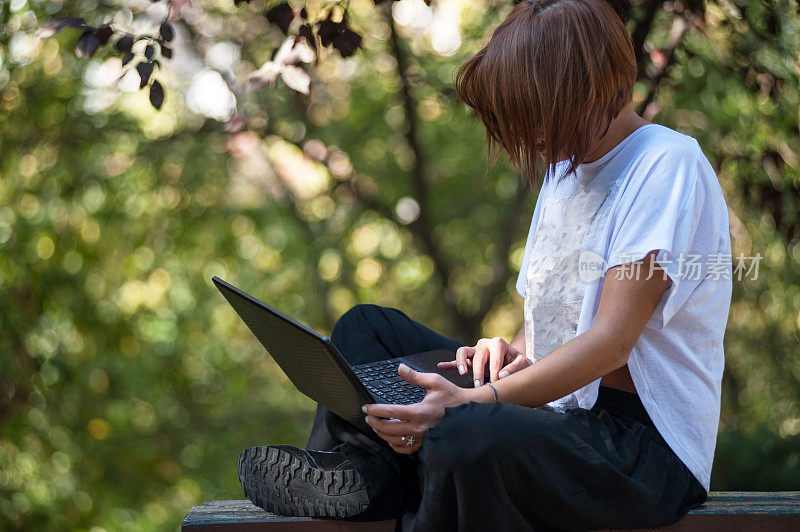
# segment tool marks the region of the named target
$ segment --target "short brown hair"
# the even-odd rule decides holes
[[[568,175],[583,161],[594,139],[604,134],[613,118],[630,102],[636,75],[636,65],[631,40],[620,18],[605,0],[526,0],[516,6],[509,15],[494,31],[488,44],[461,65],[456,75],[455,88],[460,98],[477,113],[486,127],[490,164],[495,163],[500,148],[507,152],[512,163],[521,168],[528,181],[534,184],[537,154],[541,153],[549,166],[569,157]]]

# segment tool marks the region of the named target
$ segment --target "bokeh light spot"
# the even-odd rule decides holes
[[[99,418],[93,418],[88,422],[87,427],[88,431],[93,438],[97,440],[104,440],[108,438],[111,432],[111,426],[105,419]]]
[[[55,245],[52,239],[46,236],[43,236],[38,239],[36,249],[38,257],[43,260],[48,260],[53,256],[55,249]]]
[[[365,258],[358,262],[355,273],[356,282],[361,286],[365,287],[372,286],[377,283],[381,276],[383,271],[382,265],[376,260],[372,258]]]

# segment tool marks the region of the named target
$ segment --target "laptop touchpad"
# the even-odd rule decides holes
[[[444,349],[436,350],[418,353],[399,358],[418,371],[436,373],[442,375],[448,380],[461,387],[470,388],[474,387],[471,377],[471,371],[468,371],[464,376],[460,375],[456,369],[449,370],[437,368],[437,363],[444,361],[451,361],[455,359],[455,353]]]

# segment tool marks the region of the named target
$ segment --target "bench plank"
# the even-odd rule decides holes
[[[657,530],[665,532],[729,532],[744,531],[795,532],[800,530],[800,492],[742,492],[719,491],[710,493],[706,503],[692,510],[678,523]],[[391,532],[395,526],[395,520],[375,522],[360,522],[331,519],[280,516],[269,513],[255,506],[249,500],[229,500],[225,501],[208,501],[192,508],[181,525],[182,532],[211,532],[224,531],[247,532],[259,531],[280,532],[302,531],[319,532],[364,532],[368,531]],[[645,532],[644,528],[633,532]]]
[[[691,514],[782,514],[797,515],[800,511],[800,491],[792,492],[749,492],[727,491],[718,491],[709,493],[709,499],[701,506],[692,510]]]
[[[209,532],[226,531],[247,532],[268,530],[272,532],[306,531],[317,532],[355,532],[368,531],[391,532],[395,529],[395,520],[375,522],[357,522],[332,519],[281,516],[267,512],[246,500],[204,501],[201,506],[195,506],[188,513],[181,526],[181,532],[200,531]]]

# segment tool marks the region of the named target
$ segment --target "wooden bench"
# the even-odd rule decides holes
[[[800,531],[800,492],[731,492],[719,491],[710,493],[706,503],[692,510],[679,523],[658,530],[682,532],[720,532],[747,531],[794,532]],[[375,522],[356,522],[333,519],[321,519],[277,516],[266,512],[246,500],[207,501],[191,509],[181,525],[182,532],[197,531],[210,532],[223,531],[246,532],[256,531],[279,532],[302,531],[321,532],[368,531],[393,532],[395,525],[395,520]]]

